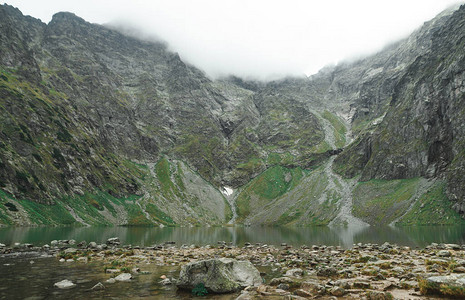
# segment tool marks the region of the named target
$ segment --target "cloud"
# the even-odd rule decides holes
[[[19,7],[23,12],[48,22],[54,13],[60,11],[70,11],[91,22],[98,23],[129,24],[131,29],[140,28],[142,34],[149,37],[154,36],[165,40],[173,51],[178,52],[183,59],[195,65],[213,77],[230,74],[261,79],[267,79],[287,75],[313,74],[327,64],[336,63],[346,58],[368,54],[381,49],[385,45],[406,36],[423,23],[458,1],[450,0],[397,0],[383,1],[361,0],[348,1],[344,0],[320,1],[290,0],[285,1],[247,0],[199,0],[195,1],[167,0],[101,1],[82,0],[78,1],[48,0],[38,1],[32,0],[8,1],[9,4]]]

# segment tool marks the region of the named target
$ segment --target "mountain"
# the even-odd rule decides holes
[[[127,225],[209,225],[230,223],[298,225],[378,224],[460,224],[465,208],[463,152],[464,46],[465,7],[448,10],[426,23],[408,38],[390,46],[376,54],[357,61],[326,68],[310,78],[290,78],[264,83],[244,80],[233,76],[213,81],[197,68],[182,61],[178,54],[169,51],[163,42],[140,40],[114,28],[89,23],[71,13],[57,13],[47,25],[8,5],[1,5],[0,14],[0,223],[20,225],[46,224]]]

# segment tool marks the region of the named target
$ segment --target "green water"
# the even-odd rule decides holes
[[[315,227],[297,228],[275,227],[237,227],[180,228],[136,227],[34,227],[30,228],[12,227],[0,228],[0,243],[11,245],[16,242],[38,245],[46,244],[53,240],[66,239],[73,239],[77,241],[87,241],[104,242],[111,237],[119,237],[123,244],[130,245],[149,246],[173,240],[179,246],[183,244],[213,245],[220,241],[230,242],[235,245],[242,246],[245,242],[277,245],[284,243],[296,246],[320,244],[329,245],[337,245],[348,248],[357,243],[376,243],[380,244],[387,242],[414,247],[423,247],[433,242],[440,243],[448,243],[465,244],[465,226],[429,226],[407,227],[367,227],[359,228],[355,227],[343,228]]]

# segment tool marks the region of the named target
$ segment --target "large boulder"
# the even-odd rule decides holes
[[[262,279],[258,270],[248,261],[238,261],[234,259],[224,258],[212,259],[195,262],[182,266],[177,284],[178,288],[191,290],[199,284],[203,284],[208,291],[214,293],[228,293],[237,291],[249,286],[257,286],[262,283]]]
[[[423,279],[419,281],[420,290],[422,294],[436,294],[440,295],[456,297],[461,298],[465,298],[465,274],[453,274],[445,276],[434,276]]]

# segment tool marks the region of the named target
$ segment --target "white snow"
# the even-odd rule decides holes
[[[225,196],[231,196],[233,194],[234,190],[232,188],[228,187],[224,186],[226,187],[223,187],[222,192]]]

